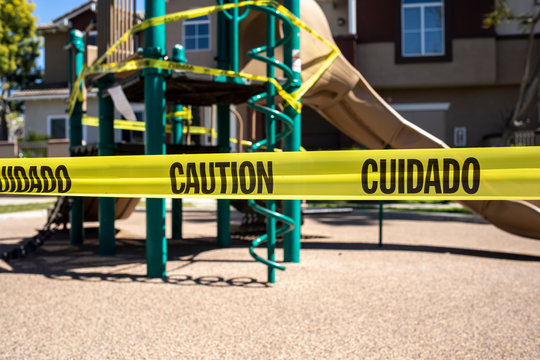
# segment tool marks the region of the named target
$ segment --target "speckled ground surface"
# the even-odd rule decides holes
[[[138,210],[130,219],[118,222],[117,256],[98,257],[97,224],[87,224],[87,242],[81,247],[68,246],[67,234],[61,234],[26,259],[0,264],[0,359],[266,359],[503,359],[540,359],[540,241],[516,237],[483,223],[455,221],[440,217],[388,215],[384,227],[384,246],[379,249],[377,220],[373,213],[357,212],[350,214],[309,216],[305,222],[301,264],[289,264],[286,271],[277,273],[277,284],[266,285],[266,267],[252,261],[246,248],[247,242],[236,239],[230,249],[215,249],[211,244],[216,235],[215,213],[202,211],[186,211],[185,242],[172,242],[169,246],[168,278],[147,280],[144,249],[145,214]],[[32,233],[45,222],[43,217],[0,219],[0,251]]]

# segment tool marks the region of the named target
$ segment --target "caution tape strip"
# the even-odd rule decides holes
[[[131,121],[127,120],[115,119],[113,125],[115,129],[135,131],[139,131],[142,132],[146,131],[146,126],[145,122],[139,121]],[[213,138],[217,138],[217,134],[215,129],[198,126],[189,126],[189,133],[192,135],[204,135],[209,134]],[[99,118],[95,117],[84,116],[82,119],[82,125],[98,127],[99,125]],[[172,133],[172,124],[165,124],[165,133]],[[245,140],[241,140],[242,144],[247,146],[251,146],[252,142]],[[230,141],[234,143],[238,143],[238,139],[230,138]],[[183,133],[188,133],[187,127],[183,127]],[[178,116],[179,112],[176,113],[171,113],[175,115],[173,116]]]
[[[0,194],[53,194],[73,196],[130,197],[302,199],[435,200],[540,199],[540,147],[490,148],[340,151],[177,155],[4,159],[0,159]]]
[[[184,110],[180,111],[178,111],[166,114],[166,119],[177,117],[176,118],[188,119],[192,119],[193,117],[192,112],[190,108],[185,108]]]
[[[299,113],[302,105],[299,100],[313,85],[317,81],[340,54],[339,48],[322,37],[293,14],[285,7],[273,0],[253,0],[199,8],[147,19],[133,27],[125,33],[90,67],[84,66],[75,82],[69,103],[68,113],[71,117],[77,98],[80,102],[84,101],[82,94],[85,86],[83,79],[88,75],[139,70],[145,68],[157,68],[167,70],[179,70],[203,74],[209,74],[217,76],[225,76],[272,83],[281,97]],[[296,26],[304,30],[321,41],[329,47],[331,51],[326,57],[321,67],[313,74],[311,78],[304,82],[299,89],[292,93],[286,92],[275,79],[252,74],[209,68],[185,64],[179,64],[168,61],[152,59],[133,60],[120,63],[103,64],[107,57],[111,55],[120,44],[128,40],[130,36],[149,27],[161,25],[171,22],[207,15],[216,12],[245,6],[264,6],[271,7],[282,13]]]

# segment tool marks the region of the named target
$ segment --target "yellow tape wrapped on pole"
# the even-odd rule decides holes
[[[127,120],[115,119],[114,122],[114,128],[117,129],[124,130],[139,131],[143,132],[146,131],[146,124],[141,121],[131,121]],[[213,138],[218,137],[214,129],[198,126],[191,126],[189,131],[191,135],[204,135],[209,134]],[[82,124],[88,126],[92,126],[96,127],[99,126],[99,119],[96,117],[90,117],[86,116],[82,118]],[[166,133],[172,133],[172,124],[166,124],[165,129]],[[243,145],[251,146],[253,142],[242,140]],[[234,143],[238,143],[238,139],[230,138],[230,141]],[[187,133],[187,128],[184,128],[182,132]]]
[[[83,102],[81,88],[76,84],[84,83],[83,79],[89,75],[135,70],[151,67],[169,70],[181,70],[195,73],[242,78],[252,80],[272,83],[283,100],[299,112],[301,107],[300,99],[319,78],[340,54],[339,48],[322,37],[278,2],[273,0],[252,0],[213,6],[204,7],[175,13],[148,19],[134,26],[120,37],[91,67],[84,67],[76,81],[69,103],[68,114],[72,113],[76,98]],[[327,45],[330,51],[320,68],[295,92],[291,94],[284,90],[275,79],[251,74],[208,68],[186,64],[179,64],[167,61],[148,59],[136,60],[102,65],[106,58],[111,55],[120,44],[128,40],[130,36],[149,27],[206,15],[217,12],[245,6],[263,6],[272,7],[283,14],[296,26],[304,30]]]
[[[517,148],[435,149],[412,150],[336,151],[283,153],[255,153],[96,157],[21,159],[1,159],[0,192],[7,194],[54,194],[74,196],[84,196],[210,198],[310,199],[363,199],[367,200],[390,199],[430,200],[441,199],[455,200],[540,199],[540,147]]]

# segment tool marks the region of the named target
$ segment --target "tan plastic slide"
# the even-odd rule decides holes
[[[430,148],[448,148],[444,142],[406,120],[388,105],[367,82],[354,66],[353,67],[341,54],[332,65],[306,94],[303,98],[302,103],[314,109],[337,128],[352,139],[365,146],[374,149],[381,149],[388,145],[395,149]],[[460,201],[463,205],[481,216],[487,221],[504,230],[522,236],[540,239],[540,201]],[[301,40],[302,80],[308,79],[321,65],[329,51],[328,47],[302,30]],[[301,0],[301,17],[306,24],[328,40],[333,39],[326,16],[315,0]],[[241,34],[249,34],[241,42],[246,51],[262,44],[264,40],[264,18],[258,14],[247,19],[242,25]],[[264,67],[252,61],[243,70],[264,74]]]

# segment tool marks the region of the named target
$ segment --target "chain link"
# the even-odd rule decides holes
[[[1,259],[7,262],[17,259],[26,257],[30,253],[42,246],[45,242],[54,236],[58,228],[68,217],[69,211],[71,204],[67,197],[59,197],[43,228],[37,231],[39,232],[23,244],[18,245],[12,249],[1,253],[0,258]]]

